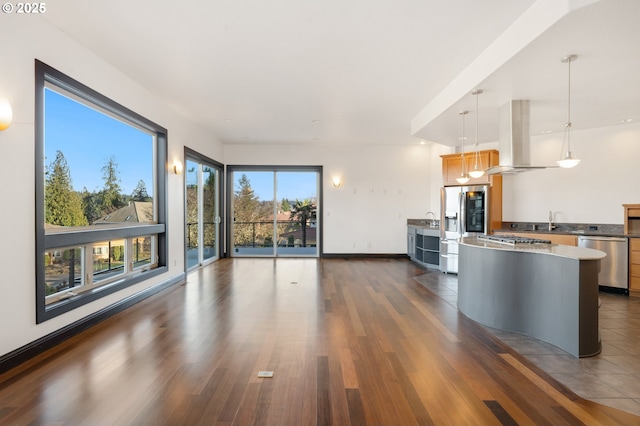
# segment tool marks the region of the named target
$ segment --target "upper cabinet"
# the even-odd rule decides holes
[[[640,204],[623,204],[624,210],[624,233],[632,235],[640,235]]]
[[[442,169],[444,186],[454,185],[460,185],[456,179],[461,176],[462,162],[461,155],[457,153],[455,154],[442,155]],[[499,165],[499,152],[496,150],[484,150],[480,151],[481,167],[486,170],[491,167]],[[493,180],[498,176],[490,176],[486,174],[479,178],[471,178],[466,185],[483,184],[493,184]],[[464,157],[467,167],[467,171],[473,170],[475,165],[475,152],[466,152]]]

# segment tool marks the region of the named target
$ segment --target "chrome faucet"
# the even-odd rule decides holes
[[[430,226],[434,228],[439,226],[439,224],[436,219],[435,213],[430,211],[429,210],[426,214],[427,218],[430,214],[432,217],[432,219],[427,219],[427,221],[430,221]]]
[[[553,222],[553,213],[550,209],[549,214],[549,219],[548,230],[551,231],[555,229],[556,227]]]

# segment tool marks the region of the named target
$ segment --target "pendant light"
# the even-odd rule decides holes
[[[479,153],[478,136],[478,125],[479,119],[478,96],[484,91],[480,89],[477,89],[471,92],[476,98],[476,134],[475,143],[474,164],[474,168],[468,174],[473,178],[478,178],[482,177],[485,173],[485,171],[482,165],[482,161]]]
[[[561,155],[561,159],[556,162],[560,167],[567,168],[575,167],[581,161],[572,157],[571,146],[571,69],[570,62],[577,60],[577,55],[567,55],[561,59],[561,63],[568,63],[568,97],[567,120],[563,140]],[[566,142],[566,152],[565,149],[565,140]]]
[[[462,111],[459,113],[462,117],[462,127],[461,150],[461,172],[460,176],[456,179],[458,183],[462,184],[466,184],[469,180],[469,176],[467,172],[466,162],[464,156],[464,151],[465,129],[465,116],[469,111]]]

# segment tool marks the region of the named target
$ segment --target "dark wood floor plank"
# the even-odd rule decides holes
[[[423,425],[433,425],[434,422],[421,400],[416,389],[411,382],[402,364],[395,353],[391,352],[387,354],[387,356],[397,378],[403,394],[409,404],[418,424]]]
[[[320,426],[323,425],[332,425],[331,416],[330,379],[329,374],[329,362],[327,356],[320,356],[317,360],[317,396],[316,394],[317,405],[316,424]]]
[[[364,409],[360,395],[359,389],[348,388],[345,389],[349,411],[349,422],[351,426],[366,426],[367,424]]]
[[[304,425],[521,424],[640,424],[640,418],[578,397],[477,325],[460,314],[457,309],[420,284],[414,277],[446,284],[449,276],[421,269],[402,259],[223,259],[188,275],[187,283],[166,290],[105,321],[0,376],[0,424],[75,424]],[[258,370],[273,370],[274,378],[258,379]]]
[[[487,406],[492,412],[500,421],[503,426],[518,426],[518,424],[509,414],[497,401],[488,400],[484,401]]]

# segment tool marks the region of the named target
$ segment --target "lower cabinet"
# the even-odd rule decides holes
[[[417,227],[409,226],[408,237],[408,254],[411,259],[412,260],[426,267],[439,268],[439,250],[440,244],[439,231],[434,229],[428,229]]]
[[[634,238],[629,238],[629,291],[635,296],[640,296],[640,238],[632,237]]]
[[[411,260],[415,260],[416,252],[416,243],[417,227],[413,226],[408,226],[407,241],[407,255],[409,256]]]

